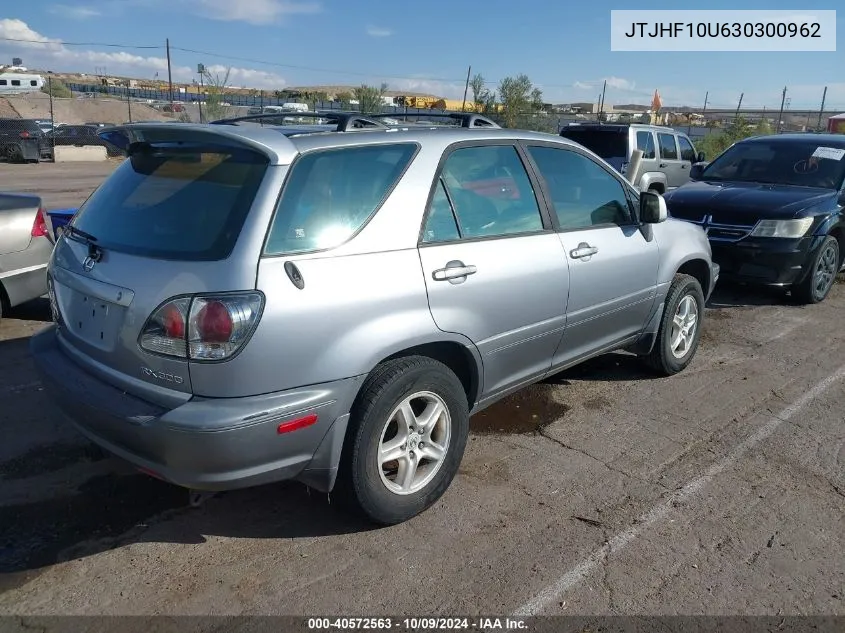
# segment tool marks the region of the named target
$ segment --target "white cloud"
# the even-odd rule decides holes
[[[265,25],[279,22],[292,15],[318,13],[322,11],[322,5],[315,1],[263,0],[182,0],[184,4],[194,13],[206,18],[224,21],[241,21],[256,25]]]
[[[134,77],[150,77],[158,72],[161,78],[167,75],[167,59],[163,56],[144,56],[122,51],[108,52],[68,47],[33,30],[25,22],[15,19],[0,19],[0,37],[27,41],[21,42],[0,42],[0,51],[19,52],[28,67],[54,71],[89,72],[96,66],[105,66],[110,75]],[[230,85],[241,87],[279,89],[287,83],[282,77],[272,72],[232,66],[230,76]],[[175,64],[171,69],[174,81],[189,82],[198,78],[193,67]],[[227,67],[219,65],[207,66],[211,73],[225,73]]]
[[[83,20],[102,15],[100,11],[91,7],[56,4],[48,8],[49,13],[73,20]]]
[[[369,25],[366,30],[367,35],[374,37],[388,37],[394,33],[391,29]]]
[[[633,81],[613,76],[608,77],[596,80],[586,80],[574,82],[573,87],[580,90],[593,89],[602,89],[606,80],[608,88],[623,91],[634,92],[637,84]]]
[[[580,81],[576,81],[573,85],[573,87],[580,90],[593,89],[594,85],[590,83]]]

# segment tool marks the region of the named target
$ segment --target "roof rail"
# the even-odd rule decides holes
[[[393,113],[365,114],[365,116],[372,119],[385,118],[393,118],[398,119],[410,117],[433,118],[450,118],[459,121],[462,127],[467,128],[479,127],[488,128],[500,128],[500,126],[492,120],[482,115],[476,113],[466,112],[452,112],[442,113],[434,112],[430,113],[426,112],[418,112],[408,113],[397,112]]]
[[[386,128],[387,126],[372,116],[354,112],[318,111],[309,111],[303,112],[291,111],[289,112],[267,113],[227,118],[211,121],[210,124],[217,125],[233,125],[240,122],[253,121],[260,122],[264,120],[278,120],[288,118],[303,118],[328,119],[330,124],[335,124],[335,131],[342,132],[363,128]]]

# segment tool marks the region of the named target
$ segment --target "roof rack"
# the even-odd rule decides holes
[[[387,126],[379,121],[375,120],[375,115],[364,115],[354,112],[320,111],[309,111],[303,112],[291,111],[289,112],[267,113],[220,119],[209,123],[216,125],[233,125],[240,122],[254,121],[259,122],[266,120],[279,120],[289,118],[302,118],[329,119],[329,125],[335,124],[335,131],[342,132],[364,128],[386,128]]]
[[[372,119],[385,118],[393,118],[398,119],[407,118],[407,116],[425,118],[448,118],[456,120],[461,123],[461,127],[468,128],[478,127],[489,128],[501,128],[494,121],[482,115],[475,113],[465,112],[437,113],[420,112],[406,113],[396,112],[392,113],[365,114],[365,116]]]

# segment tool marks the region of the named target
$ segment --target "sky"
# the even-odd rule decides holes
[[[648,103],[657,89],[665,106],[702,106],[707,92],[708,107],[734,108],[743,93],[742,107],[779,109],[784,86],[788,88],[789,109],[818,108],[827,85],[827,109],[845,111],[845,44],[840,33],[845,32],[845,6],[837,14],[837,52],[764,53],[664,52],[612,52],[610,44],[610,9],[632,9],[630,3],[611,0],[602,4],[580,0],[535,0],[526,3],[509,0],[430,0],[405,4],[397,0],[30,0],[23,2],[4,2],[0,14],[0,63],[10,64],[12,56],[22,58],[26,67],[57,71],[70,71],[150,78],[167,76],[165,41],[170,38],[173,81],[192,81],[198,62],[218,73],[231,67],[231,85],[268,89],[310,85],[351,85],[388,83],[390,90],[428,92],[450,98],[462,98],[468,66],[482,74],[491,90],[504,77],[524,73],[542,90],[546,103],[595,102],[607,80],[606,104]],[[708,9],[834,10],[841,0],[803,0],[709,0]],[[686,8],[676,2],[638,1],[635,9],[650,10]]]

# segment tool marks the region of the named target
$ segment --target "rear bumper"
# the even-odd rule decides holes
[[[334,483],[351,405],[363,378],[352,378],[279,393],[243,398],[209,399],[195,398],[173,409],[165,409],[119,390],[83,369],[64,352],[54,326],[32,337],[31,351],[47,393],[82,434],[105,449],[150,474],[180,486],[201,490],[223,490],[247,487],[287,479],[298,479],[319,490],[330,491]],[[317,415],[317,422],[293,432],[278,434],[279,424],[313,414]]]
[[[803,279],[823,238],[811,236],[797,240],[762,238],[755,240],[745,240],[735,243],[711,242],[713,260],[720,264],[722,279],[751,284],[786,287],[799,282]]]
[[[39,298],[47,293],[47,268],[53,245],[49,239],[45,237],[32,238],[29,246],[25,250],[0,256],[0,283],[8,296],[11,307]]]

